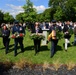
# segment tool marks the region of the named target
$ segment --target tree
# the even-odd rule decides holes
[[[4,17],[3,18],[5,23],[9,23],[8,22],[12,23],[14,21],[14,17],[13,16],[8,13],[10,12],[6,12],[5,14],[4,12]]]
[[[53,17],[54,12],[55,14],[55,9],[51,8],[46,9],[43,13],[41,13],[37,14],[36,19],[36,20],[40,22],[45,22],[43,21],[47,22],[51,21]]]
[[[36,15],[37,13],[35,8],[33,8],[33,4],[30,0],[26,0],[26,3],[23,7],[25,15],[24,13],[25,20],[28,22],[32,22],[35,21]]]
[[[66,7],[65,11],[63,12],[65,13],[67,17],[66,18],[67,21],[68,19],[74,21],[76,20],[76,8],[75,10],[76,6],[76,0],[68,0],[65,7]]]
[[[44,18],[43,13],[40,13],[36,15],[36,21],[41,22],[45,21],[44,20]]]
[[[76,0],[49,0],[49,4],[48,4],[51,8],[55,8],[56,10],[56,11],[53,16],[55,17],[53,18],[59,17],[60,19],[59,14],[60,13],[61,18],[65,20],[73,20],[73,22],[75,17],[76,19],[76,14],[75,16],[76,12],[76,8],[75,10],[76,4]],[[58,13],[59,8],[57,7],[60,7],[60,11]],[[61,10],[62,10],[62,11],[61,12]],[[64,13],[61,13],[62,12]],[[57,17],[57,15],[58,15],[58,16]],[[62,16],[63,16],[63,17],[62,18]]]
[[[4,14],[0,9],[0,26],[3,21]]]
[[[57,8],[59,6],[63,9],[64,9],[67,2],[67,0],[49,0],[49,1],[48,5],[53,8]]]
[[[24,13],[20,13],[16,15],[16,20],[17,20],[22,23],[23,21],[24,23],[24,21],[23,17]]]
[[[50,8],[46,9],[43,13],[43,17],[44,21],[50,21],[51,18],[50,13],[51,9]]]
[[[60,20],[64,21],[63,20],[63,17],[64,15],[62,10],[60,6],[57,8],[55,15],[54,13],[54,19],[59,21]]]

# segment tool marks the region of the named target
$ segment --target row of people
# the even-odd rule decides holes
[[[9,51],[9,44],[10,40],[9,35],[10,37],[10,31],[7,27],[5,23],[2,25],[2,31],[3,45],[4,45],[6,50],[5,51],[6,55]],[[18,34],[23,33],[25,36],[25,31],[24,27],[20,24],[18,23],[20,22],[15,22],[13,27],[12,28],[12,35],[16,34],[14,33],[20,33]],[[18,42],[20,44],[21,52],[24,52],[23,39],[23,37],[19,38],[14,38],[14,56],[18,55],[17,54],[17,50]],[[39,52],[40,48],[40,46],[41,40],[35,39],[37,40],[32,40],[34,41],[35,55]],[[42,29],[39,27],[39,23],[37,22],[36,22],[34,27],[33,28],[32,30],[31,28],[31,33],[42,33]]]
[[[3,43],[6,49],[5,53],[7,54],[9,49],[9,44],[10,40],[9,35],[10,37],[10,32],[6,26],[7,25],[3,25],[2,36],[3,34]],[[21,48],[21,52],[24,52],[23,40],[23,36],[22,38],[15,38],[14,41],[14,56],[18,55],[17,54],[17,48],[19,42]],[[68,31],[69,29],[68,25],[69,27],[69,23],[67,22],[65,26],[64,24],[63,32],[65,36],[64,35],[65,41],[65,50],[67,50],[67,46],[69,42],[69,40],[71,36],[70,36]],[[50,40],[49,39],[47,40],[52,42],[51,43],[51,47],[50,52],[51,50],[50,58],[51,56],[52,58],[55,53],[57,44],[59,39],[56,39],[50,38]],[[25,29],[22,27],[24,26],[22,26],[17,22],[15,22],[15,24],[12,29],[12,34],[14,34],[16,32],[20,33],[24,33],[25,35]],[[56,28],[61,32],[62,30],[60,26],[56,24],[56,21],[54,20],[53,19],[52,24],[49,28],[49,34],[52,33],[52,30],[55,34]],[[40,27],[38,22],[36,22],[34,27],[31,29],[31,33],[42,33],[42,31],[41,27]],[[37,39],[34,39],[36,40],[32,40],[34,41],[35,55],[40,51],[40,46],[41,40]],[[55,37],[57,36],[52,36]],[[75,41],[74,42],[75,44]]]
[[[7,27],[5,23],[4,23],[2,27],[2,31],[3,43],[5,47],[6,50],[5,51],[6,55],[9,51],[9,44],[10,40],[9,35],[10,37],[10,31]],[[24,52],[23,39],[23,37],[19,38],[15,38],[14,41],[14,56],[18,55],[17,54],[17,48],[19,42],[21,48],[21,52]],[[24,33],[25,35],[25,31],[23,26],[22,26],[16,21],[14,24],[13,28],[12,29],[12,34],[13,36],[16,32],[19,33]]]

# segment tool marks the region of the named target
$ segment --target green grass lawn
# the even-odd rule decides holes
[[[53,58],[50,58],[50,41],[47,46],[41,46],[41,50],[35,57],[34,55],[35,51],[34,50],[33,44],[33,40],[31,40],[29,36],[30,34],[30,32],[26,31],[26,35],[25,35],[23,43],[24,43],[25,52],[24,53],[20,53],[20,52],[21,51],[19,47],[17,51],[18,53],[18,54],[15,58],[14,55],[14,40],[12,39],[10,40],[10,44],[9,53],[7,54],[5,54],[5,50],[2,42],[2,38],[0,38],[0,61],[5,61],[9,60],[7,61],[17,62],[21,60],[24,60],[29,61],[33,63],[41,64],[45,62],[51,63],[50,64],[54,62],[59,61],[59,63],[65,63],[65,64],[70,62],[74,62],[75,64],[76,60],[76,56],[75,58],[76,52],[76,47],[75,46],[69,47],[68,46],[68,51],[67,52],[65,51],[63,46],[64,40],[64,39],[59,40],[57,48],[57,51]],[[74,39],[73,34],[70,40],[72,42]]]

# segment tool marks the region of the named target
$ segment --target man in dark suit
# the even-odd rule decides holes
[[[8,30],[8,27],[7,29],[6,24],[4,24],[2,31],[2,33],[3,43],[6,49],[5,52],[5,54],[7,54],[9,50],[9,45],[10,39],[9,38],[10,34],[10,30]]]
[[[12,34],[19,33],[17,34],[23,33],[21,34],[25,34],[25,31],[23,26],[19,25],[19,22],[17,21],[15,21],[15,23],[12,29]],[[15,42],[14,49],[14,56],[18,55],[17,54],[17,47],[19,42],[21,48],[21,52],[24,52],[23,41],[23,37],[17,37],[19,38],[15,38],[14,41]]]
[[[55,39],[51,38],[50,37],[51,44],[50,53],[51,53],[50,57],[52,58],[54,55],[56,51],[56,47],[58,42],[58,38]],[[52,31],[56,31],[57,28],[60,32],[61,31],[61,27],[56,24],[56,20],[52,20],[52,24],[49,29],[49,34],[53,33],[52,32]],[[56,35],[55,35],[52,37],[56,37]]]
[[[40,50],[41,39],[35,39],[33,40],[34,42],[35,54],[36,55]],[[31,33],[38,33],[36,34],[41,33],[42,33],[42,29],[39,27],[39,23],[37,22],[36,21],[35,25],[32,30]]]
[[[69,31],[71,28],[70,22],[68,20],[64,26],[63,30],[65,41],[65,51],[67,51],[68,44],[69,45],[70,45],[70,41],[69,41],[71,36],[69,32]]]

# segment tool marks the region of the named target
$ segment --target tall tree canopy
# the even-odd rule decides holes
[[[4,18],[3,18],[5,23],[9,23],[8,22],[12,23],[14,21],[14,17],[13,16],[8,13],[10,12],[6,12],[5,14],[4,12]]]
[[[48,4],[51,8],[55,8],[56,10],[56,11],[53,16],[55,18],[58,20],[60,19],[58,18],[62,19],[61,18],[63,19],[66,20],[71,20],[75,21],[76,15],[76,8],[75,10],[76,6],[76,0],[49,0],[49,4]],[[59,18],[59,13],[61,15]],[[63,18],[63,17],[64,17],[65,18]]]
[[[2,11],[0,9],[0,25],[3,21],[3,19],[4,15]]]
[[[28,22],[30,21],[31,22],[31,21],[34,21],[36,17],[36,14],[37,14],[36,9],[33,7],[33,3],[30,0],[26,0],[26,4],[23,6],[24,12],[25,14],[24,14],[24,17],[25,17],[24,20],[26,20]],[[26,19],[25,19],[26,18]]]

